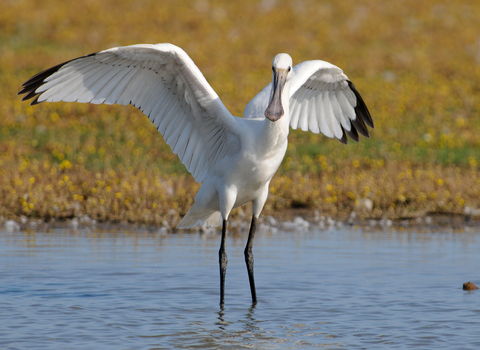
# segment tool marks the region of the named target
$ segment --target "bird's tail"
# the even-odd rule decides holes
[[[199,207],[196,202],[194,204],[176,227],[181,229],[192,228],[197,226],[214,227],[222,225],[222,217],[220,211],[214,211]]]

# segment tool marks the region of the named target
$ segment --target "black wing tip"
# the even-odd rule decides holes
[[[362,114],[362,118],[365,124],[371,128],[373,129],[374,127],[374,123],[370,113],[363,99],[356,88],[354,84],[349,80],[347,80],[347,82],[350,88],[354,93],[357,99],[357,106],[355,107],[355,111],[357,115],[357,117],[360,112]]]
[[[359,134],[367,138],[370,138],[370,134],[365,123],[362,118],[361,114],[357,113],[356,112],[356,116],[357,116],[355,120],[351,120],[351,123],[352,127],[356,127],[355,128]]]
[[[374,128],[374,123],[369,111],[363,99],[357,90],[354,84],[349,80],[347,80],[348,85],[354,94],[357,100],[357,104],[354,109],[356,115],[356,119],[351,121],[351,131],[346,133],[353,139],[358,142],[359,140],[359,134],[367,138],[370,138],[370,133],[367,127]]]
[[[351,125],[351,129],[350,131],[346,131],[347,134],[353,141],[358,142],[360,141],[360,139],[357,131],[354,125],[352,123]]]
[[[41,103],[44,101],[40,101],[39,103],[38,99],[40,95],[37,95],[32,101],[30,104],[30,106],[33,106]]]
[[[26,94],[21,100],[24,101],[35,97],[35,98],[30,105],[35,105],[40,103],[44,101],[38,102],[38,97],[43,91],[39,93],[35,92],[36,90],[44,84],[46,79],[52,75],[57,72],[63,67],[69,63],[76,60],[92,56],[98,53],[92,53],[87,55],[70,60],[67,61],[54,66],[40,72],[34,75],[22,84],[22,88],[17,95]]]
[[[20,90],[18,94],[27,94],[21,100],[24,101],[36,97],[41,94],[36,92],[37,89],[45,83],[45,79],[57,72],[62,67],[70,61],[68,61],[45,70],[40,72],[33,76],[21,85],[24,87]],[[31,104],[38,104],[36,102]]]
[[[344,129],[342,125],[341,129],[342,127],[342,136],[341,138],[337,138],[338,141],[345,145],[348,144],[348,140],[345,129]]]

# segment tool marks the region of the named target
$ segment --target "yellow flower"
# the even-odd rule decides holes
[[[71,168],[72,166],[72,164],[67,160],[63,160],[59,165],[59,169],[62,170],[67,170]]]
[[[51,121],[55,123],[59,120],[59,116],[58,114],[54,112],[54,114],[53,112],[50,116]]]

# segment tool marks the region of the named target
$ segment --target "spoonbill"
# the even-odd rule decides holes
[[[220,276],[220,305],[224,304],[225,277],[227,264],[225,245],[228,218],[232,209],[252,201],[252,220],[244,253],[253,303],[257,302],[254,275],[252,247],[258,219],[268,196],[270,182],[284,158],[288,143],[289,128],[307,130],[347,143],[347,135],[355,141],[359,141],[359,134],[370,138],[367,126],[374,127],[369,111],[355,87],[339,67],[320,60],[306,61],[293,67],[289,54],[281,53],[274,57],[272,69],[273,80],[247,104],[242,118],[232,116],[187,53],[175,45],[164,43],[155,45],[143,44],[112,48],[77,58],[57,65],[37,74],[24,83],[19,94],[26,94],[22,100],[33,99],[31,106],[42,102],[74,101],[83,103],[132,105],[140,109],[152,122],[197,182],[202,183],[193,204],[177,227],[183,229],[202,225],[223,227],[219,254]]]

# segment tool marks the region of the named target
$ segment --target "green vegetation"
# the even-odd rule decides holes
[[[371,138],[345,146],[321,135],[292,130],[287,156],[271,185],[271,194],[265,208],[265,214],[292,207],[317,209],[326,215],[347,216],[353,209],[365,217],[380,218],[416,217],[431,212],[462,213],[465,206],[480,208],[480,137],[480,2],[476,0],[443,1],[433,0],[348,0],[332,2],[308,0],[288,1],[156,1],[152,0],[118,1],[109,0],[65,1],[16,0],[3,2],[0,16],[0,217],[13,218],[23,215],[40,218],[64,218],[86,214],[100,220],[122,220],[159,224],[166,220],[174,226],[191,204],[198,187],[149,120],[133,107],[88,105],[71,103],[41,104],[31,108],[17,96],[21,83],[37,72],[72,58],[111,47],[139,43],[169,42],[180,46],[191,56],[232,113],[241,116],[245,104],[270,81],[270,61],[278,52],[289,52],[296,63],[312,59],[322,59],[342,67],[365,99],[375,123]],[[359,205],[364,197],[373,200],[373,210],[369,211]]]

